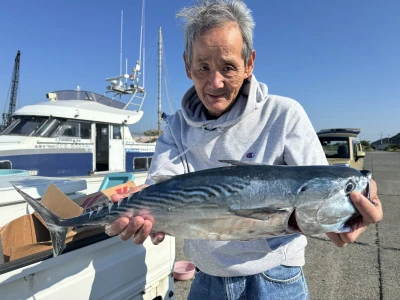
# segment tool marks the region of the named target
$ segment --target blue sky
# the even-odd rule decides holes
[[[254,45],[257,55],[254,73],[258,80],[268,84],[270,93],[294,98],[301,103],[307,112],[316,130],[334,127],[361,127],[361,138],[371,141],[400,133],[400,20],[398,16],[400,1],[393,0],[381,1],[362,0],[308,1],[271,1],[247,0],[247,4],[252,11],[256,22]],[[0,5],[0,107],[3,113],[8,107],[11,79],[16,53],[21,50],[20,80],[17,107],[45,100],[45,94],[51,91],[65,89],[75,89],[78,84],[81,89],[104,93],[106,85],[105,78],[120,75],[120,33],[121,11],[124,15],[123,47],[124,71],[126,58],[130,70],[139,56],[141,0],[130,0],[110,1],[68,0],[9,1],[1,0]],[[165,1],[147,0],[145,7],[144,43],[145,47],[145,85],[147,95],[144,106],[144,118],[131,129],[137,131],[157,128],[157,91],[158,28],[162,27],[164,43],[163,85],[162,101],[163,110],[169,114],[179,108],[182,95],[192,84],[186,77],[182,58],[183,44],[182,31],[175,18],[176,12],[184,6],[192,4],[191,0],[179,0]]]

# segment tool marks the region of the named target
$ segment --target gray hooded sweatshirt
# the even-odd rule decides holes
[[[312,124],[300,104],[292,99],[268,94],[268,89],[266,85],[257,81],[253,74],[250,79],[244,82],[237,100],[229,111],[214,120],[207,120],[205,108],[198,97],[194,87],[190,88],[183,97],[181,109],[167,118],[162,134],[158,140],[146,183],[152,184],[157,176],[171,176],[211,168],[226,166],[221,160],[234,160],[272,165],[326,165],[327,161]],[[186,239],[184,243],[184,255],[193,260],[195,264],[201,271],[211,275],[228,277],[235,276],[243,276],[257,274],[279,265],[294,266],[304,266],[304,252],[307,242],[305,236],[296,234],[280,237],[247,241],[221,241]]]

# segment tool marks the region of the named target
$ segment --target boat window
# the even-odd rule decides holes
[[[18,117],[17,119],[13,119],[9,125],[9,126],[6,127],[1,133],[1,135],[4,135],[9,134],[12,129],[19,123],[20,123],[21,120]]]
[[[86,139],[91,139],[91,123],[87,122],[81,122],[80,125],[81,129],[80,134],[81,138]]]
[[[35,134],[36,136],[45,137],[49,137],[58,127],[62,122],[61,120],[57,119],[50,118],[39,128]]]
[[[0,161],[0,168],[1,170],[8,169],[12,169],[12,162],[9,160],[4,160]]]
[[[79,122],[68,120],[58,126],[58,128],[52,135],[52,137],[59,137],[57,136],[66,137],[79,137],[87,139],[90,139],[91,135],[91,124],[88,122]]]
[[[67,121],[62,127],[60,131],[60,136],[71,137],[78,137],[79,135],[79,127],[78,129],[79,123],[75,123],[69,122]]]
[[[121,139],[122,137],[121,130],[121,126],[113,125],[113,134],[112,138],[115,139]]]
[[[3,134],[12,135],[18,135],[29,136],[33,135],[35,131],[39,129],[48,119],[48,117],[26,116],[22,116],[24,117],[17,117],[17,119],[11,123],[11,125],[3,131]]]
[[[327,158],[350,158],[349,151],[349,146],[348,139],[339,137],[319,137],[322,146],[324,151]]]
[[[149,170],[150,165],[152,160],[152,157],[137,157],[139,158],[134,158],[134,165],[133,167],[134,171],[145,171]]]

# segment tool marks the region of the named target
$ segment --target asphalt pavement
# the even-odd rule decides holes
[[[400,221],[400,152],[393,153],[376,151],[367,153],[364,164],[364,169],[372,171],[374,179],[378,186],[378,194],[383,206],[384,216],[383,221],[378,224],[372,225],[354,243],[342,248],[337,247],[324,235],[308,237],[308,245],[306,249],[306,263],[304,270],[311,296],[311,300],[339,300],[344,299],[359,300],[395,300],[400,299],[400,239],[399,235]],[[187,281],[175,281],[175,300],[181,300],[186,299],[190,288],[191,280]],[[182,250],[183,243],[182,239],[176,238],[176,261],[186,260]]]

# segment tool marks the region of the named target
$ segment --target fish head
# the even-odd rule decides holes
[[[370,172],[351,169],[351,173],[346,171],[336,176],[330,176],[312,179],[304,184],[299,190],[294,211],[290,219],[294,230],[296,229],[307,235],[319,234],[329,232],[349,232],[351,229],[351,221],[361,216],[360,215],[350,199],[350,193],[354,191],[360,193],[369,198],[369,186],[372,174]],[[348,167],[342,167],[349,169]]]

